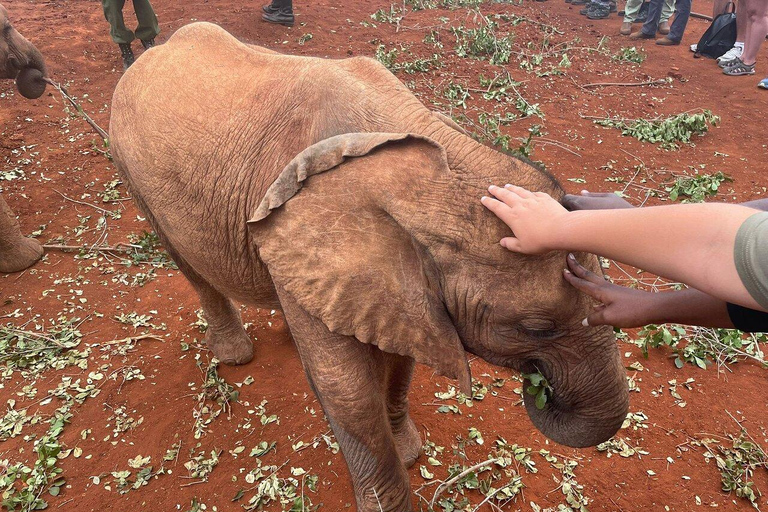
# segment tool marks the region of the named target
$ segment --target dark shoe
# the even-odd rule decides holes
[[[648,35],[642,32],[642,30],[637,32],[636,32],[629,35],[629,39],[634,40],[636,40],[651,39],[655,37],[655,35]]]
[[[586,14],[587,18],[592,20],[607,19],[610,15],[610,7],[602,5],[598,5],[592,9]]]
[[[583,15],[587,15],[589,11],[591,11],[593,8],[594,5],[591,1],[587,6],[579,11],[579,14]]]
[[[615,0],[611,0],[609,3],[609,9],[610,13],[618,12],[617,11],[617,5]]]
[[[274,14],[278,12],[279,11],[279,7],[275,7],[271,4],[269,4],[262,7],[263,12],[269,14]]]
[[[592,0],[572,0],[570,4],[576,6],[581,5],[587,5],[592,2],[590,1]]]
[[[267,13],[265,12],[262,16],[262,20],[272,23],[279,24],[290,27],[294,25],[294,16],[292,10],[289,8],[282,8],[273,13]]]
[[[131,47],[130,43],[120,43],[119,46],[123,63],[123,67],[124,71],[128,69],[135,61],[135,57]]]
[[[670,38],[666,36],[664,37],[656,40],[656,44],[658,45],[665,46],[672,46],[679,45],[681,41],[676,41],[669,39]]]
[[[664,21],[659,24],[658,28],[658,32],[663,35],[665,35],[669,34],[670,30],[670,26],[668,21]]]
[[[156,44],[154,38],[151,38],[147,40],[141,40],[141,43],[145,50],[146,50],[155,46],[156,46]]]

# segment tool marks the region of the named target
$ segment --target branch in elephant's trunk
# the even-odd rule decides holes
[[[60,92],[63,98],[67,100],[77,111],[101,137],[106,148],[109,147],[109,134],[98,125],[83,109],[81,105],[74,100],[68,93],[64,87],[47,77],[42,79]],[[107,152],[107,157],[112,160],[111,156]]]

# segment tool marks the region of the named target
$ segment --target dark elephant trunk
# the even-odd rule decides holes
[[[16,86],[21,95],[29,99],[35,99],[41,96],[44,92],[47,84],[44,79],[47,75],[47,69],[43,58],[39,50],[22,36],[16,33],[12,39],[17,42],[16,46],[13,52],[20,64],[20,70],[16,78]]]
[[[542,372],[549,382],[554,391],[543,409],[537,409],[533,395],[524,392],[525,406],[531,420],[538,429],[553,441],[572,447],[586,447],[596,445],[608,440],[619,430],[627,415],[629,406],[628,388],[625,372],[614,340],[611,346],[591,353],[578,362],[576,367],[566,368],[564,374],[554,370],[554,366],[542,361],[531,363]]]

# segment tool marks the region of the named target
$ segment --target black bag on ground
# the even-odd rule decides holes
[[[726,6],[724,12],[716,17],[710,26],[702,36],[697,45],[697,50],[694,55],[696,57],[704,56],[712,58],[717,58],[723,55],[735,45],[737,32],[735,6],[734,2],[729,2]]]

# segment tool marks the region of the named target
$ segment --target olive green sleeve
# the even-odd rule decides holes
[[[735,263],[738,274],[747,290],[755,301],[764,308],[768,310],[768,212],[761,212],[751,216],[742,224],[737,233],[734,250]]]

